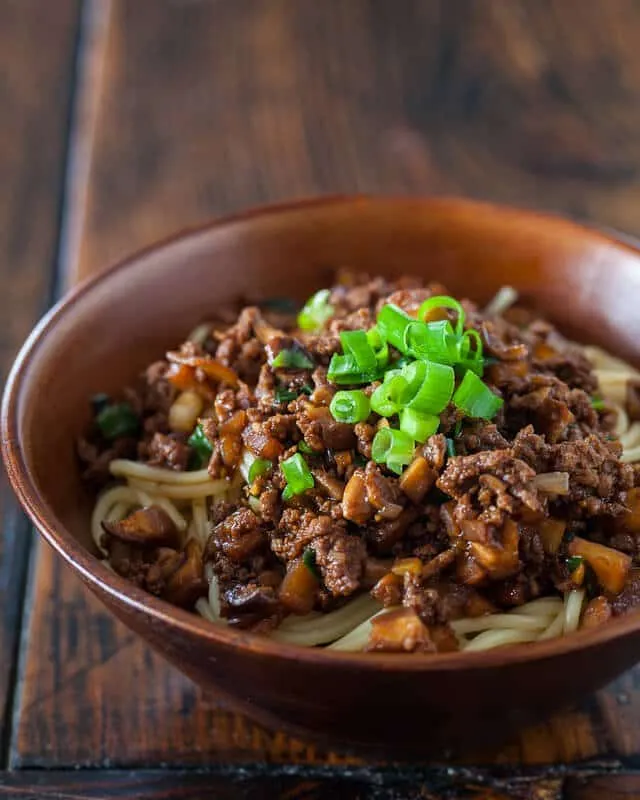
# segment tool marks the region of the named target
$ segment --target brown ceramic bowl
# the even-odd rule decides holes
[[[240,296],[292,296],[299,301],[329,282],[334,268],[344,266],[392,277],[405,272],[443,281],[453,293],[485,302],[507,282],[572,336],[607,347],[640,363],[640,251],[606,236],[557,218],[460,200],[355,198],[297,203],[238,215],[170,240],[120,264],[69,294],[37,327],[22,350],[8,382],[2,412],[2,448],[12,485],[38,530],[113,613],[197,683],[242,703],[257,718],[327,738],[335,746],[423,750],[480,737],[549,711],[599,687],[636,662],[640,655],[640,616],[630,615],[600,628],[556,640],[482,653],[417,656],[346,654],[290,646],[210,624],[137,589],[102,566],[91,550],[88,519],[91,500],[81,484],[73,443],[89,419],[88,397],[100,391],[116,393],[143,367],[179,341],[214,308]]]

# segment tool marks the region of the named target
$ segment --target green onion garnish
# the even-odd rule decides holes
[[[503,399],[494,394],[489,388],[473,371],[467,370],[462,381],[453,395],[453,404],[468,416],[477,418],[492,419],[504,403]]]
[[[140,425],[140,421],[129,403],[121,403],[117,404],[105,405],[96,416],[95,420],[104,438],[110,441],[120,437],[136,436],[139,431]]]
[[[334,418],[338,421],[352,424],[363,421],[369,416],[370,410],[370,401],[367,395],[361,390],[343,390],[337,392],[332,399],[330,406],[330,410]]]
[[[334,311],[333,307],[329,304],[330,290],[324,289],[317,292],[308,300],[299,314],[297,320],[298,327],[302,330],[310,332],[316,331],[322,328],[328,319],[333,315]]]
[[[206,436],[199,422],[188,440],[188,444],[192,449],[197,459],[196,468],[202,468],[209,460],[213,452],[212,444]]]
[[[305,548],[302,559],[304,564],[315,577],[319,579],[321,578],[320,572],[317,566],[316,555],[314,548]]]
[[[405,408],[400,411],[399,417],[400,423],[400,430],[406,433],[415,440],[421,443],[425,442],[428,438],[436,432],[440,423],[440,419],[438,416],[425,414],[410,408]]]
[[[379,369],[384,369],[387,365],[389,361],[389,348],[387,343],[376,326],[374,327],[368,330],[366,334],[368,342],[374,351],[376,358],[377,365]]]
[[[434,362],[415,361],[403,368],[402,376],[407,382],[407,389],[399,396],[401,406],[408,407],[425,414],[440,414],[451,400],[455,383],[455,375],[452,367]]]
[[[282,462],[280,466],[287,483],[282,494],[284,500],[288,500],[292,497],[300,494],[314,486],[314,479],[304,459],[300,453],[297,453]]]
[[[423,321],[429,312],[435,308],[440,308],[451,309],[457,312],[458,316],[456,324],[456,336],[461,337],[464,329],[465,313],[460,303],[454,298],[450,296],[433,296],[422,303],[417,314],[417,319]]]
[[[407,352],[416,358],[423,360],[430,360],[445,364],[453,365],[459,360],[459,344],[450,322],[447,319],[426,324],[418,321],[412,322],[405,331],[405,344]]]
[[[454,439],[446,437],[446,445],[447,453],[449,457],[456,457],[456,448]]]
[[[382,337],[390,344],[402,353],[406,353],[405,338],[405,332],[407,327],[415,320],[394,304],[386,304],[380,309],[377,319],[377,327]]]
[[[297,447],[300,452],[307,454],[312,454],[315,452],[307,443],[304,439],[297,443]]]
[[[482,377],[485,365],[483,355],[483,344],[480,334],[474,329],[468,329],[464,333],[459,343],[459,363],[476,373],[480,377]],[[476,347],[471,347],[472,341]]]
[[[568,569],[571,574],[582,565],[584,560],[582,556],[570,556],[567,560],[566,564]]]
[[[594,410],[601,410],[605,408],[605,401],[598,396],[594,395],[591,399],[591,405]]]
[[[313,369],[315,365],[311,359],[299,348],[285,348],[278,353],[271,363],[271,367],[275,369],[281,368],[290,369]]]
[[[276,404],[288,403],[295,399],[302,394],[309,395],[312,393],[312,387],[306,384],[305,384],[296,391],[291,390],[285,387],[276,387],[274,391],[274,400]]]
[[[377,362],[376,355],[370,343],[364,330],[355,330],[351,331],[341,331],[340,338],[344,354],[353,358],[359,371],[373,375],[377,372]]]
[[[251,484],[259,477],[269,472],[273,467],[272,462],[265,459],[256,458],[251,465],[248,472],[248,483]]]
[[[401,398],[403,394],[407,389],[408,383],[399,370],[389,370],[385,375],[384,383],[376,389],[371,396],[370,402],[372,411],[386,418],[399,412],[401,405]]]
[[[370,382],[371,378],[369,374],[363,372],[358,368],[354,358],[348,355],[333,354],[327,373],[328,380],[338,385],[355,384],[361,384]]]
[[[383,427],[376,434],[372,443],[372,459],[377,463],[383,463],[391,470],[397,474],[401,474],[404,466],[410,463],[413,457],[415,446],[413,438],[404,431]]]

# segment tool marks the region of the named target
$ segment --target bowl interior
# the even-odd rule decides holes
[[[117,393],[140,369],[178,343],[194,325],[210,316],[213,309],[239,299],[289,296],[301,301],[317,288],[330,284],[334,269],[344,267],[390,277],[411,273],[443,282],[453,294],[486,302],[501,285],[510,284],[571,336],[602,345],[634,361],[640,356],[640,317],[635,310],[640,291],[640,256],[632,248],[562,220],[469,202],[450,200],[404,200],[360,198],[309,203],[244,215],[179,238],[131,259],[74,293],[46,321],[32,340],[32,350],[20,368],[15,420],[24,462],[51,518],[83,544],[90,546],[88,519],[91,499],[80,483],[73,442],[88,421],[90,395],[99,392]]]

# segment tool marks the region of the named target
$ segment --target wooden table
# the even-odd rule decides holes
[[[169,232],[248,205],[325,192],[458,193],[558,211],[638,235],[640,227],[640,5],[629,0],[138,0],[0,0],[0,355],[3,374],[36,317],[71,284]],[[0,797],[289,798],[387,797],[566,798],[573,800],[640,797],[640,668],[632,671],[576,708],[525,732],[502,749],[465,755],[444,754],[440,764],[368,764],[262,728],[206,697],[107,614],[49,550],[34,540],[5,483],[1,486],[0,591],[0,753],[5,771],[0,776]]]

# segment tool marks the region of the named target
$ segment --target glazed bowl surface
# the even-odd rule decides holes
[[[2,412],[2,450],[10,479],[21,502],[40,533],[113,613],[188,676],[258,719],[356,750],[424,754],[488,739],[568,703],[608,682],[640,658],[640,615],[628,615],[599,628],[556,640],[481,653],[411,656],[348,654],[287,646],[262,637],[214,625],[133,587],[99,562],[90,542],[89,521],[92,498],[81,482],[73,442],[89,421],[89,397],[97,392],[116,394],[146,365],[177,344],[198,323],[229,302],[288,296],[300,301],[331,281],[335,269],[343,267],[391,277],[411,273],[444,283],[453,294],[486,303],[502,285],[513,285],[525,299],[573,338],[599,345],[640,364],[640,252],[632,246],[559,218],[463,200],[348,197],[320,199],[247,212],[172,238],[119,264],[71,292],[38,325],[20,353],[7,383]]]

